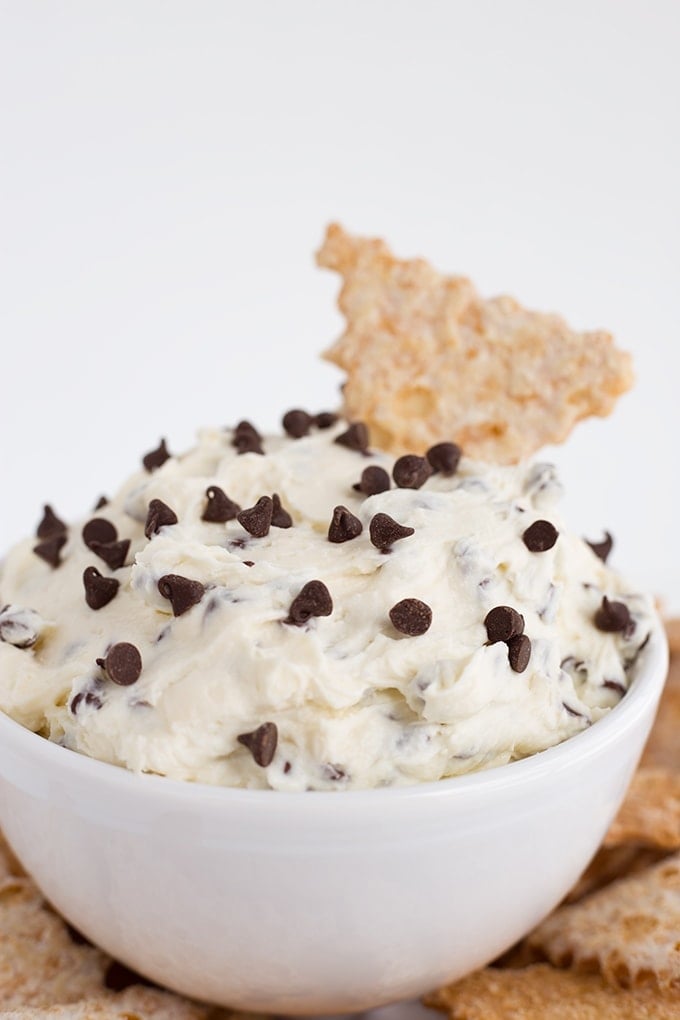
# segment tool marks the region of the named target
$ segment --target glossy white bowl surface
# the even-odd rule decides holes
[[[660,623],[641,657],[637,677],[620,705],[592,728],[539,755],[489,771],[416,787],[339,793],[287,793],[216,788],[133,774],[60,748],[0,715],[0,823],[15,850],[56,908],[83,933],[120,960],[163,985],[199,999],[250,1010],[292,1014],[349,1013],[416,995],[486,964],[524,934],[559,902],[592,856],[618,808],[651,727],[667,670],[667,647]]]

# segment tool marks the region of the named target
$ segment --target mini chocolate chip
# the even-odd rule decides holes
[[[631,668],[637,661],[640,655],[648,645],[651,637],[651,631],[648,631],[645,637],[634,651],[632,657],[627,658],[624,664],[624,668],[627,669]],[[626,637],[635,630],[635,624],[631,619],[631,624],[626,633]]]
[[[631,616],[628,608],[624,603],[610,600],[604,596],[600,607],[596,613],[594,618],[595,626],[601,631],[608,633],[617,633],[626,631],[631,623]]]
[[[486,616],[484,622],[486,628],[488,641],[491,644],[498,642],[508,642],[514,637],[522,634],[524,629],[524,617],[510,606],[496,606]]]
[[[348,508],[342,505],[334,507],[333,515],[328,532],[328,540],[332,543],[340,544],[353,539],[362,533],[363,526],[359,518],[352,514]]]
[[[152,472],[161,467],[171,456],[167,448],[164,437],[160,442],[159,446],[145,455],[142,460],[143,466],[148,472]]]
[[[103,703],[100,697],[92,691],[81,691],[72,698],[70,705],[70,710],[75,716],[81,703],[88,705],[96,709],[100,709]]]
[[[514,635],[508,642],[508,660],[513,671],[519,673],[524,672],[529,662],[531,654],[531,642],[527,635],[522,633]]]
[[[274,493],[272,497],[272,511],[271,526],[283,529],[287,529],[293,526],[293,521],[289,512],[282,506],[279,495]]]
[[[414,532],[414,528],[402,525],[385,513],[377,513],[370,521],[369,530],[370,540],[374,546],[384,553],[389,552],[394,542],[412,536]]]
[[[142,671],[142,657],[136,646],[127,642],[113,644],[106,654],[105,658],[95,660],[105,671],[109,679],[120,686],[129,686],[137,681]]]
[[[74,696],[70,703],[70,709],[71,713],[75,715],[77,713],[78,707],[82,701],[84,697],[84,692],[80,692]]]
[[[328,616],[332,613],[333,605],[331,596],[325,584],[319,580],[312,580],[305,584],[291,604],[288,616],[284,622],[297,626],[302,626],[312,617]]]
[[[400,601],[391,608],[389,612],[390,620],[397,631],[409,636],[418,636],[424,634],[430,627],[432,620],[432,610],[426,603],[414,598],[408,598]]]
[[[621,697],[626,694],[627,690],[623,684],[616,680],[605,679],[602,684],[603,688],[611,690],[618,694]]]
[[[612,535],[607,531],[605,531],[605,538],[600,542],[596,543],[585,540],[586,542],[595,554],[602,562],[606,563],[614,545],[614,540]]]
[[[293,409],[284,414],[282,421],[283,428],[290,437],[295,439],[303,437],[309,434],[311,427],[314,422],[313,417],[303,410],[297,409]]]
[[[387,471],[383,468],[375,464],[364,469],[361,476],[360,482],[353,485],[354,489],[369,496],[381,493],[389,490],[391,486],[390,477]]]
[[[320,412],[315,416],[314,421],[315,426],[320,429],[326,429],[335,425],[338,420],[338,415],[332,412]]]
[[[124,565],[130,546],[130,539],[122,540],[105,543],[96,541],[92,541],[89,546],[92,552],[105,562],[110,569],[114,570],[118,569]]]
[[[425,458],[414,455],[405,455],[398,458],[394,465],[392,474],[395,482],[399,488],[419,489],[432,473],[432,469],[428,462]]]
[[[98,610],[109,604],[116,595],[119,587],[119,581],[114,578],[104,577],[95,566],[91,566],[86,568],[83,574],[83,583],[85,591],[85,599],[88,606],[94,610]]]
[[[574,717],[580,718],[584,717],[582,713],[573,708],[563,701],[562,704],[563,708],[567,711],[568,714]]]
[[[587,673],[587,669],[583,660],[578,659],[573,655],[569,655],[561,661],[560,666],[561,669],[570,670],[583,671]]]
[[[176,513],[169,506],[159,499],[152,499],[149,504],[146,519],[144,532],[146,537],[150,539],[159,532],[162,527],[169,526],[179,523]]]
[[[245,565],[248,567],[253,567],[255,564],[255,562],[250,560],[245,560],[247,561],[242,561],[244,566]]]
[[[249,422],[244,420],[239,423],[234,430],[232,441],[232,445],[236,448],[239,455],[248,453],[265,454],[262,445],[262,437],[254,426]]]
[[[33,647],[38,641],[41,631],[41,624],[39,615],[33,611],[19,608],[9,605],[5,605],[0,612],[0,641],[10,644],[19,649],[25,649]]]
[[[43,541],[39,543],[33,548],[33,552],[48,563],[52,568],[57,568],[62,562],[60,554],[62,549],[67,541],[67,536],[63,533],[58,533],[52,535]]]
[[[262,496],[253,507],[242,510],[237,516],[239,523],[254,537],[265,537],[269,532],[272,523],[273,511],[273,500],[268,496]]]
[[[347,430],[335,438],[335,443],[342,445],[353,451],[359,452],[365,455],[368,454],[369,434],[367,427],[363,422],[356,422],[351,424]]]
[[[96,511],[108,505],[110,500],[105,495],[101,495],[97,501],[93,509]]]
[[[85,544],[88,548],[92,548],[91,542],[103,543],[107,544],[116,541],[117,537],[117,529],[111,522],[103,518],[93,518],[86,523],[82,530],[82,537]]]
[[[262,439],[261,435],[254,425],[248,420],[240,420],[233,430],[235,436],[246,435],[254,436],[258,439]]]
[[[64,533],[67,529],[66,524],[60,519],[56,515],[51,505],[47,504],[44,508],[43,516],[36,530],[36,538],[45,539],[57,534]]]
[[[525,545],[530,552],[543,552],[553,548],[559,536],[559,533],[552,523],[546,520],[537,520],[528,527],[523,533],[522,538]]]
[[[267,767],[273,760],[278,740],[278,731],[276,725],[271,722],[265,722],[254,731],[238,735],[237,740],[250,751],[256,764],[262,767]]]
[[[174,617],[181,616],[192,607],[200,602],[205,592],[205,586],[200,582],[175,574],[166,574],[160,578],[157,585],[160,594],[171,602]]]
[[[453,476],[457,470],[462,454],[461,448],[456,444],[452,442],[443,442],[434,445],[427,450],[426,457],[434,473],[441,473],[446,476]]]
[[[229,498],[221,488],[213,485],[207,488],[206,492],[207,502],[201,518],[204,522],[219,523],[224,523],[236,518],[241,509],[239,505]]]

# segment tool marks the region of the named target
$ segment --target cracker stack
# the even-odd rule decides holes
[[[675,621],[667,627],[672,655],[670,672],[656,722],[639,767],[620,812],[606,836],[602,848],[565,903],[497,964],[429,995],[425,1003],[448,1013],[452,1020],[669,1020],[680,1020],[680,625]]]

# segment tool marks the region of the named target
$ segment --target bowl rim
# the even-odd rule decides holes
[[[487,769],[437,780],[400,786],[331,791],[286,791],[223,786],[136,772],[64,747],[39,735],[0,711],[0,774],[4,749],[13,749],[50,769],[79,773],[83,779],[118,789],[127,795],[171,798],[193,803],[204,802],[231,803],[245,807],[266,803],[282,807],[309,803],[318,808],[332,804],[336,813],[341,805],[366,808],[389,803],[475,796],[540,780],[548,773],[571,767],[574,761],[593,757],[627,733],[644,714],[648,707],[659,699],[668,672],[669,652],[664,625],[658,614],[653,612],[648,641],[640,653],[631,684],[621,701],[596,723],[555,745],[521,759]]]

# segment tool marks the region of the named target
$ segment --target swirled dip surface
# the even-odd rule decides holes
[[[178,458],[157,450],[112,500],[91,515],[114,526],[80,524],[67,526],[48,514],[37,538],[28,539],[8,553],[0,578],[0,707],[20,723],[76,751],[135,770],[214,784],[287,790],[351,789],[427,781],[506,763],[554,745],[589,726],[616,705],[628,686],[632,664],[649,633],[652,608],[648,598],[633,593],[581,538],[568,533],[554,508],[561,490],[549,465],[494,468],[462,459],[454,474],[410,472],[414,488],[392,487],[371,496],[354,488],[365,468],[378,465],[392,475],[393,458],[338,443],[348,424],[336,423],[301,436],[253,438],[252,433],[213,429],[201,431],[196,448]],[[245,511],[248,528],[261,533],[272,505],[257,501],[275,493],[292,519],[256,538],[236,517],[220,522],[202,520],[215,486]],[[336,514],[335,539],[329,542],[329,524],[338,505],[350,512]],[[393,526],[378,513],[414,532],[395,538]]]

